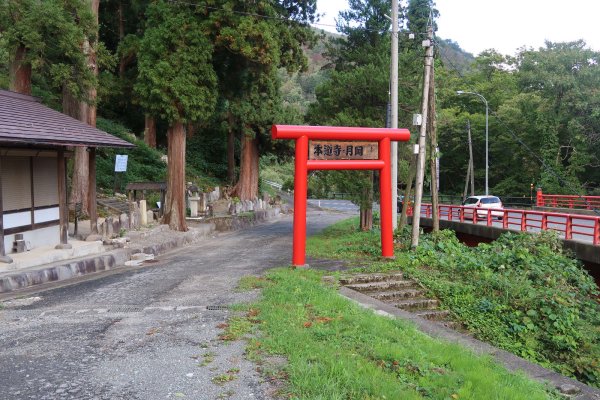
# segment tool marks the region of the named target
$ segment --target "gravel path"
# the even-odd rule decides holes
[[[46,291],[5,302],[0,314],[0,367],[0,399],[161,399],[179,398],[200,399],[267,399],[272,388],[261,380],[253,365],[244,359],[244,342],[223,343],[217,336],[223,331],[217,327],[232,314],[222,306],[253,300],[257,292],[237,293],[234,289],[240,277],[259,274],[269,268],[289,264],[291,255],[291,215],[280,220],[256,226],[247,230],[221,235],[159,257],[155,262],[136,269]],[[314,232],[348,215],[323,212],[308,212],[308,232]],[[227,372],[236,378],[228,382],[219,382]]]

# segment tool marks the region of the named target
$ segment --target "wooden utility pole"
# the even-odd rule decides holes
[[[427,39],[423,42],[423,46],[427,48],[424,64],[424,77],[423,86],[422,109],[422,118],[418,143],[419,147],[417,166],[415,194],[415,199],[412,224],[412,233],[411,248],[418,247],[420,227],[420,218],[423,189],[425,170],[426,137],[428,114],[429,93],[431,69],[433,54],[433,32],[431,24],[428,28]]]
[[[390,86],[391,108],[391,128],[398,128],[398,12],[398,0],[392,0],[392,27],[391,50],[391,78]],[[392,169],[391,173],[392,185],[392,227],[395,231],[398,225],[397,211],[398,185],[398,143],[394,141],[391,144],[391,165]]]
[[[429,98],[429,116],[428,121],[431,149],[430,160],[431,182],[432,213],[433,231],[435,232],[439,232],[439,205],[438,190],[439,186],[438,175],[438,150],[436,124],[435,86],[435,68],[432,60],[430,77]]]
[[[469,159],[467,170],[466,180],[465,182],[465,186],[462,198],[463,202],[466,200],[469,184],[470,175],[471,173],[472,161],[473,160]]]

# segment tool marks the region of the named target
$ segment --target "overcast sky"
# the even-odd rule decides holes
[[[537,48],[544,45],[545,40],[558,42],[584,39],[592,49],[600,51],[600,0],[434,0],[441,15],[438,20],[438,34],[441,38],[454,40],[465,50],[476,55],[487,48],[493,48],[504,54],[513,55],[519,47],[525,46]],[[340,11],[347,7],[347,0],[317,0],[318,12],[324,15],[319,22],[327,26],[318,26],[326,30],[335,31],[335,19]],[[401,4],[406,4],[406,0],[400,0]]]

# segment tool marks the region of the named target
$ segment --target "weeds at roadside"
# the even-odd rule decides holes
[[[433,340],[402,321],[383,318],[363,309],[340,297],[335,290],[321,283],[321,273],[309,270],[278,269],[271,272],[266,276],[275,283],[264,290],[262,298],[250,308],[259,311],[260,321],[258,325],[259,335],[249,339],[246,354],[248,359],[259,363],[258,368],[267,381],[283,388],[278,390],[294,398],[366,398],[411,399],[434,398],[481,399],[494,392],[497,398],[524,399],[529,400],[555,398],[540,385],[520,375],[510,373],[486,357],[477,357],[462,347]],[[268,364],[269,358],[274,356],[286,361],[275,366]]]
[[[197,364],[197,366],[202,367],[206,366],[213,362],[215,358],[216,354],[212,352],[208,352],[203,354],[202,355],[202,361]]]
[[[228,382],[230,382],[236,379],[237,379],[237,375],[239,374],[240,370],[239,368],[231,368],[224,373],[216,376],[212,378],[212,382],[218,385],[223,385]]]
[[[217,327],[225,330],[220,336],[219,334],[219,339],[223,341],[234,341],[238,340],[247,334],[251,332],[252,327],[252,323],[248,319],[244,317],[235,316],[230,318],[227,323],[219,324]]]
[[[406,276],[419,282],[451,312],[454,318],[478,338],[588,384],[600,387],[600,306],[597,301],[598,287],[579,262],[563,252],[559,238],[551,232],[539,234],[505,234],[494,242],[471,248],[460,243],[452,231],[422,235],[420,246],[414,251],[410,251],[410,231],[406,229],[395,233],[396,260],[392,262],[379,262],[374,256],[369,267],[356,269],[355,272],[384,272],[401,269]],[[306,251],[311,255],[320,256],[323,248],[334,254],[348,250],[347,241],[355,242],[358,238],[350,220],[330,227],[329,232],[314,236]],[[366,254],[354,252],[350,257]],[[311,243],[319,243],[311,248]]]
[[[233,374],[226,373],[228,374],[224,374],[218,375],[211,379],[212,382],[218,385],[223,385],[236,379],[237,377]]]
[[[257,289],[261,289],[271,284],[268,280],[263,277],[251,276],[243,276],[239,281],[236,290],[240,292],[248,291]]]
[[[235,393],[233,390],[229,390],[219,394],[217,397],[217,399],[222,400],[231,398]]]

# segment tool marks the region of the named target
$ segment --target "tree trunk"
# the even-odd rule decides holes
[[[81,206],[81,210],[82,214],[87,215],[89,214],[89,165],[89,157],[87,147],[76,147],[74,152],[73,171],[71,183],[71,190],[69,204],[74,205],[80,202]]]
[[[123,12],[123,5],[121,0],[118,4],[117,16],[118,20],[118,24],[119,42],[121,42],[125,35],[124,19]],[[122,81],[125,76],[125,70],[126,64],[124,56],[121,56],[119,62],[119,77]]]
[[[195,132],[195,127],[193,123],[188,123],[186,126],[186,131],[187,139],[191,139],[194,136]]]
[[[75,147],[73,162],[73,172],[71,182],[71,189],[69,197],[69,203],[73,208],[76,203],[81,204],[81,212],[87,216],[89,209],[89,194],[88,190],[89,182],[89,160],[87,147]],[[69,92],[65,85],[63,88],[63,94],[62,103],[63,113],[79,120],[86,116],[86,114],[82,115],[86,110],[82,107],[80,102]]]
[[[230,111],[228,113],[228,122],[227,145],[227,179],[230,185],[235,182],[235,133],[233,125],[234,121],[233,116]]]
[[[149,146],[156,149],[156,122],[154,118],[146,114],[145,119],[144,142]]]
[[[185,157],[186,139],[184,126],[181,122],[176,122],[169,128],[167,133],[168,139],[168,160],[167,189],[165,203],[165,213],[163,219],[163,223],[168,225],[172,230],[183,231],[187,231],[187,226],[185,218],[186,214],[185,193]]]
[[[256,136],[252,137],[243,134],[242,141],[242,150],[240,164],[240,174],[238,182],[232,193],[241,200],[254,200],[258,195],[259,167],[258,140]]]
[[[85,40],[84,45],[84,54],[86,54],[88,59],[88,66],[96,78],[99,73],[96,50],[98,45],[97,37],[99,32],[99,6],[100,0],[88,0],[89,2],[90,10],[94,16],[96,27],[96,39],[92,44]],[[97,98],[97,85],[95,84],[88,90],[87,99],[81,102],[81,107],[86,110],[85,117],[82,115],[81,121],[85,122],[91,126],[96,127],[97,113],[97,108],[96,104]]]
[[[362,200],[360,207],[360,230],[365,231],[369,231],[373,229],[373,189],[374,173],[370,171],[370,176],[371,186],[363,188]]]
[[[23,44],[17,47],[15,52],[12,56],[9,63],[9,90],[26,95],[31,95],[31,79],[32,71],[31,64],[25,61],[27,51]]]
[[[70,204],[81,203],[81,212],[85,215],[89,215],[89,156],[87,151],[87,147],[76,147],[75,151],[70,199]],[[63,85],[63,113],[77,119],[94,127],[96,126],[97,112],[96,107],[97,89],[95,85],[88,90],[86,99],[78,100]],[[88,66],[96,77],[98,74],[98,70],[96,50],[97,42],[91,43],[86,38],[83,43],[82,48],[83,53],[87,56]],[[98,22],[99,0],[88,0],[88,4],[92,13],[95,17],[96,27],[98,26]]]
[[[413,183],[415,179],[416,175],[416,160],[413,154],[411,158],[410,164],[408,181],[407,181],[404,195],[403,206],[401,213],[399,225],[400,230],[406,225],[407,221],[407,213],[411,203],[412,189]]]
[[[71,94],[66,85],[63,85],[62,92],[62,112],[67,115],[80,121],[81,110],[79,102],[75,97]]]
[[[360,213],[360,229],[363,231],[368,231],[372,230],[373,224],[373,218],[372,207],[370,208],[361,208]]]

